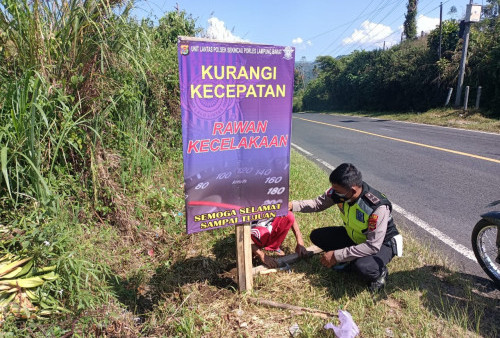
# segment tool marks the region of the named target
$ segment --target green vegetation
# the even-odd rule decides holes
[[[42,291],[57,300],[59,305],[71,311],[59,326],[18,322],[8,315],[0,325],[17,335],[26,335],[36,326],[48,336],[70,330],[72,320],[80,318],[92,318],[91,310],[102,313],[105,306],[120,308],[113,300],[115,296],[112,286],[118,279],[108,244],[101,247],[95,243],[122,240],[128,243],[141,242],[142,228],[149,228],[150,224],[144,224],[143,210],[135,201],[132,183],[152,176],[160,164],[167,167],[171,160],[179,164],[181,135],[178,93],[177,34],[196,35],[194,20],[184,12],[167,13],[156,25],[149,21],[137,22],[129,18],[132,2],[89,0],[20,1],[2,0],[0,4],[0,169],[0,251],[24,257],[32,257],[35,269],[53,265],[59,277]],[[177,195],[169,195],[173,188],[169,184],[164,201],[151,196],[151,204],[164,203],[156,207],[166,214],[152,224],[181,218],[168,212]],[[12,310],[10,305],[1,307],[1,313]],[[92,237],[97,231],[99,239]]]
[[[178,35],[195,36],[198,31],[191,16],[183,12],[169,12],[156,23],[146,20],[138,22],[130,18],[131,1],[72,0],[34,1],[0,0],[0,257],[9,257],[13,263],[0,278],[14,296],[13,301],[0,303],[0,328],[3,336],[185,336],[288,335],[288,328],[296,321],[306,336],[324,335],[324,319],[250,305],[246,295],[237,294],[234,278],[235,256],[234,229],[228,228],[186,236],[185,229],[181,136],[176,41]],[[464,274],[453,272],[450,266],[421,247],[406,231],[407,255],[390,263],[390,283],[380,299],[373,299],[362,283],[351,276],[321,268],[318,257],[298,263],[293,274],[275,274],[256,278],[254,296],[334,312],[340,307],[350,311],[365,336],[403,335],[416,336],[451,336],[498,335],[493,300],[481,295]],[[326,175],[305,159],[293,152],[291,170],[291,198],[313,197],[325,190]],[[340,222],[335,210],[320,214],[297,215],[306,236],[314,227]],[[325,59],[324,71],[342,72],[346,65]],[[283,249],[289,253],[293,248],[292,238],[287,238]],[[32,284],[20,280],[33,277]],[[32,294],[30,286],[39,288]],[[16,257],[30,258],[20,262]]]
[[[417,36],[417,23],[416,25],[417,8],[418,0],[408,0],[407,8],[407,12],[405,15],[405,19],[403,27],[404,27],[404,34],[407,39],[415,39]]]
[[[337,58],[326,56],[318,57],[315,62],[317,78],[308,84],[306,88],[297,95],[297,101],[294,105],[295,111],[306,110],[325,110],[424,111],[444,105],[450,87],[455,90],[462,50],[462,40],[458,37],[459,23],[453,20],[443,22],[443,36],[441,59],[438,58],[439,36],[439,29],[432,30],[429,35],[415,40],[409,39],[387,50],[359,51]],[[475,101],[478,86],[482,86],[481,108],[499,118],[500,114],[500,83],[499,79],[500,69],[500,33],[499,0],[488,0],[483,13],[484,17],[481,22],[472,24],[471,29],[468,57],[464,86],[470,86],[469,108]],[[417,1],[409,1],[409,14],[411,4]]]

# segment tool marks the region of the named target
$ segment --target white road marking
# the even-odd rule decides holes
[[[339,116],[343,117],[347,116],[352,117],[356,117],[360,119],[367,118],[367,119],[380,120],[384,120],[392,122],[411,124],[428,127],[433,127],[449,129],[460,131],[471,132],[476,133],[480,133],[499,136],[500,134],[495,132],[490,132],[478,130],[473,130],[460,128],[456,127],[442,126],[423,123],[406,121],[396,120],[390,120],[378,117],[358,116],[343,115],[339,115],[334,113],[328,114],[330,113],[322,113],[320,114],[327,115]]]
[[[413,214],[407,211],[398,205],[393,203],[393,209],[397,212],[401,214],[406,218],[417,225],[421,228],[426,231],[430,234],[449,246],[456,251],[467,258],[477,263],[477,261],[474,255],[473,251],[462,245],[458,243],[450,237],[438,230],[434,228],[426,222],[422,220]]]
[[[477,263],[477,261],[474,255],[473,251],[462,245],[458,243],[450,237],[438,230],[434,228],[428,223],[422,220],[415,215],[407,211],[400,206],[396,204],[392,203],[394,210],[421,228],[426,231],[437,239],[441,241],[465,257]],[[293,147],[301,152],[314,158],[318,162],[325,166],[329,169],[333,170],[336,168],[320,158],[315,158],[313,154],[302,148],[293,143],[290,143]]]
[[[292,146],[304,154],[305,154],[311,157],[314,157],[314,155],[308,151],[293,143],[291,143]],[[315,158],[316,162],[317,161],[326,167],[331,170],[333,170],[336,168],[325,161],[324,161],[318,158]]]
[[[301,152],[307,155],[312,156],[313,156],[313,154],[304,149],[297,145],[293,143],[291,143],[292,146]]]
[[[335,124],[329,123],[313,120],[302,118],[295,118],[313,123],[325,125],[333,127],[352,131],[373,136],[382,138],[413,145],[446,152],[461,155],[493,162],[500,163],[499,159],[490,158],[460,151],[449,149],[411,141],[404,139],[392,137],[375,133],[365,131],[359,129],[342,126]]]

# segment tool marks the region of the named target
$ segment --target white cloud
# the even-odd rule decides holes
[[[227,29],[224,22],[215,17],[211,17],[208,21],[208,26],[206,30],[206,38],[213,39],[228,42],[248,42],[248,40],[245,40],[238,36],[234,35],[231,31]]]
[[[427,17],[423,15],[419,15],[417,19],[417,31],[420,36],[420,34],[421,30],[427,33],[439,26],[439,18],[435,18]]]
[[[365,20],[361,25],[361,29],[355,29],[354,33],[350,36],[342,40],[343,45],[356,44],[360,44],[367,48],[373,46],[382,47],[384,40],[390,39],[392,43],[393,36],[394,31],[388,26],[382,24],[378,24]]]
[[[377,24],[369,21],[365,21],[361,24],[360,29],[356,29],[352,35],[342,40],[343,45],[355,45],[355,48],[361,48],[366,49],[383,47],[385,42],[386,49],[399,43],[400,41],[403,30],[403,25],[399,26],[397,30],[393,30],[391,27],[381,24]],[[419,37],[422,30],[427,33],[436,28],[439,24],[439,19],[435,18],[427,17],[423,15],[419,15],[417,18],[417,30]]]
[[[297,49],[304,50],[308,47],[312,46],[312,42],[309,40],[305,41],[300,37],[298,37],[292,40],[292,44],[296,46]]]

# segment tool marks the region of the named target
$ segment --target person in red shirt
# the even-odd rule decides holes
[[[252,251],[253,255],[258,257],[263,264],[271,268],[276,268],[278,264],[275,259],[265,254],[263,250],[276,252],[279,255],[284,255],[280,248],[290,229],[291,229],[295,236],[297,244],[296,245],[295,252],[301,257],[306,256],[307,252],[304,246],[304,242],[297,222],[293,213],[290,210],[286,216],[280,216],[273,218],[260,221],[252,225],[251,233],[251,237],[254,244],[252,244]]]

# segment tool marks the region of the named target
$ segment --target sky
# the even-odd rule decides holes
[[[293,46],[296,50],[296,61],[314,61],[317,56],[326,55],[336,56],[348,54],[355,50],[371,50],[384,47],[388,48],[400,42],[405,17],[407,0],[310,0],[306,1],[290,0],[179,0],[175,1],[139,0],[133,13],[138,19],[148,17],[155,22],[167,12],[176,10],[177,6],[192,16],[198,27],[203,29],[206,37],[227,41],[240,42],[248,42],[281,46]],[[418,0],[417,31],[428,32],[439,25],[439,0]],[[463,18],[469,0],[443,0],[443,20]],[[484,5],[486,0],[477,0],[473,3]],[[451,14],[452,5],[456,8],[456,12]]]

